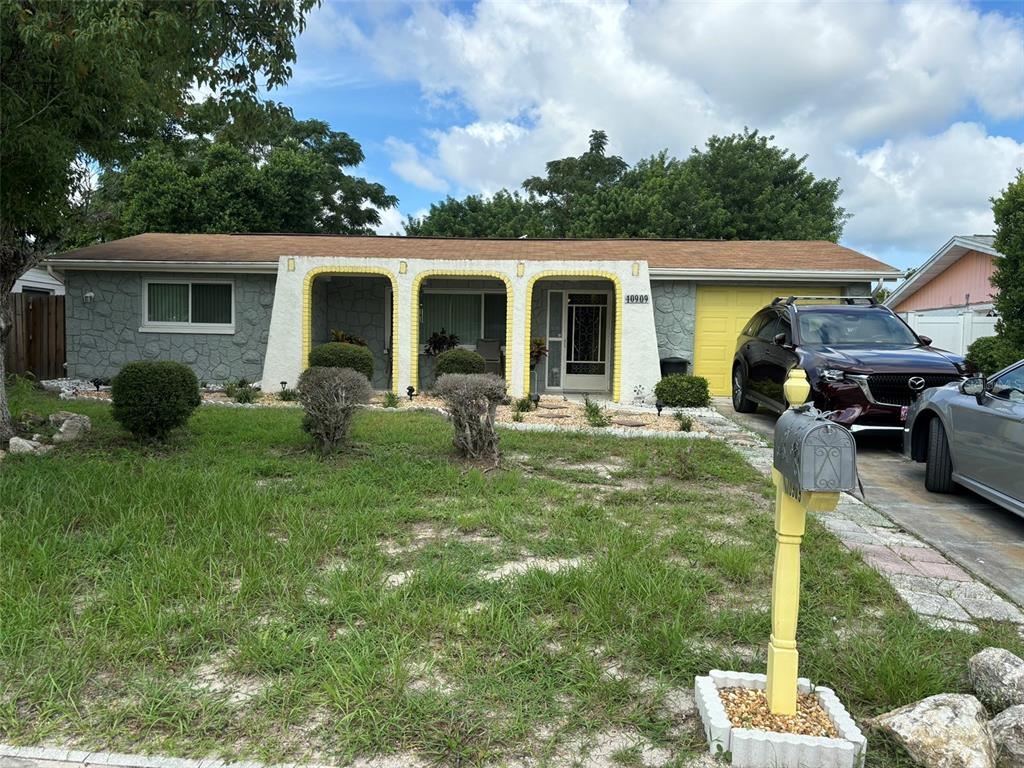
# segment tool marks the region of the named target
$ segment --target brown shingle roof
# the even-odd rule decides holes
[[[861,270],[875,274],[897,271],[892,267],[856,251],[828,241],[787,241],[653,240],[631,239],[582,240],[421,238],[390,236],[249,235],[218,235],[150,233],[76,249],[54,256],[55,261],[216,262],[256,263],[275,262],[282,256],[473,260],[646,260],[651,268],[786,270]]]

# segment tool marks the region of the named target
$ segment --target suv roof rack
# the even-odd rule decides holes
[[[772,306],[776,306],[780,305],[787,306],[795,304],[797,301],[816,300],[838,300],[842,303],[853,305],[859,302],[863,302],[870,307],[878,304],[877,300],[872,296],[812,296],[808,295],[796,296],[790,296],[786,297],[778,296],[772,302]]]

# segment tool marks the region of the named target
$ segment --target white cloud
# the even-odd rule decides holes
[[[1021,161],[1022,144],[987,134],[984,119],[1024,119],[1024,22],[955,2],[889,3],[680,3],[671,1],[543,4],[484,0],[471,8],[417,3],[402,12],[388,11],[362,24],[362,31],[337,26],[337,45],[355,49],[387,77],[417,81],[428,101],[455,102],[475,117],[429,135],[434,147],[425,153],[395,138],[389,144],[395,173],[411,183],[435,191],[490,192],[541,172],[545,161],[583,150],[592,127],[607,130],[612,150],[631,162],[665,147],[682,156],[713,133],[727,133],[749,125],[777,135],[780,143],[809,158],[815,173],[843,177],[844,203],[855,215],[846,238],[852,245],[929,250],[955,232],[986,228],[988,197],[1005,185]]]
[[[380,210],[381,223],[374,229],[378,235],[399,235],[404,234],[404,216],[397,207]]]
[[[386,148],[392,159],[390,167],[399,177],[420,188],[435,191],[445,191],[448,187],[447,182],[429,169],[421,159],[418,150],[410,143],[393,138],[388,138],[385,143]]]

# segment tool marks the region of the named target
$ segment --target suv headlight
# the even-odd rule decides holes
[[[845,379],[845,371],[833,368],[826,368],[821,371],[822,378],[827,381],[841,381]]]

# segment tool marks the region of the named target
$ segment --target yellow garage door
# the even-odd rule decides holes
[[[729,395],[731,391],[730,379],[737,338],[749,319],[760,309],[771,302],[776,296],[801,295],[840,295],[840,290],[834,287],[745,287],[709,285],[697,287],[694,373],[708,379],[711,395]]]

